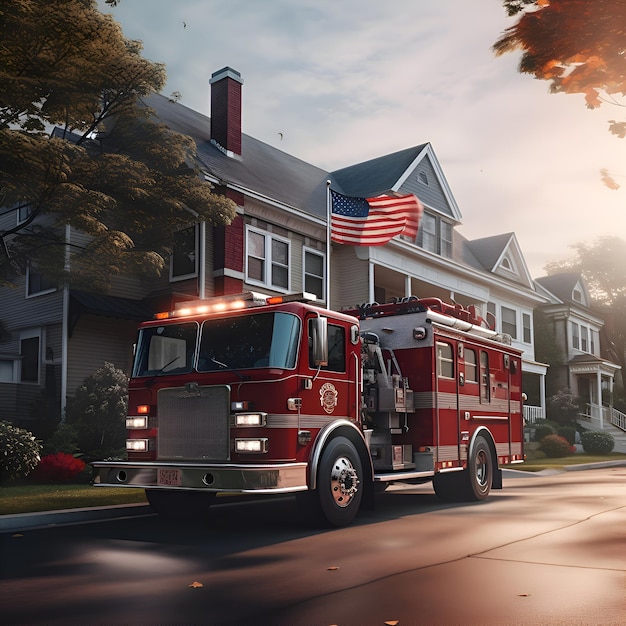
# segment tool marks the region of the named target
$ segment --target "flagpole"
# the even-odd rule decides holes
[[[326,266],[325,270],[326,276],[326,308],[331,309],[330,296],[330,263],[331,241],[331,211],[332,213],[331,204],[332,206],[330,190],[331,180],[326,180],[326,193],[327,215],[326,240]]]

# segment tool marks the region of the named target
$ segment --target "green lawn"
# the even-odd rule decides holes
[[[90,485],[80,484],[46,485],[38,484],[14,484],[0,487],[0,515],[100,506],[123,504],[146,503],[144,489],[97,488]]]
[[[560,458],[532,458],[532,451],[527,456],[528,460],[524,463],[505,466],[510,469],[533,472],[540,471],[546,469],[561,469],[568,466],[619,460],[626,462],[626,454],[620,453],[613,453],[606,455],[593,455],[582,453]]]

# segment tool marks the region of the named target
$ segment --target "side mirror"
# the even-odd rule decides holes
[[[311,322],[312,356],[314,364],[318,367],[325,366],[328,364],[328,322],[327,318],[322,317],[312,318]]]

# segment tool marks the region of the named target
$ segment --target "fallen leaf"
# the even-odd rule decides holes
[[[520,597],[527,597],[531,595],[530,593],[522,593],[517,595]]]
[[[389,620],[391,621],[386,621],[385,624],[387,626],[396,626],[399,622],[399,620]]]
[[[16,538],[23,537],[24,535],[20,533],[15,533],[17,534],[13,534],[12,537]]]
[[[339,569],[339,567],[335,566],[331,566],[327,568],[327,571],[334,571]]]
[[[191,588],[202,588],[203,586],[203,584],[199,582],[195,581],[188,586]]]

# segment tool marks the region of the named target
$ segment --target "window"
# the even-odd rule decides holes
[[[173,281],[181,280],[196,276],[198,272],[197,231],[196,225],[179,231],[174,234],[174,238],[172,254],[170,258],[170,280]]]
[[[17,221],[18,225],[24,223],[30,216],[32,212],[32,204],[20,204],[16,207],[17,209]]]
[[[323,370],[341,372],[346,371],[345,344],[345,331],[344,327],[328,324],[328,365],[321,368]],[[312,369],[318,369],[313,360],[312,344],[310,342],[309,347],[309,367]],[[312,337],[311,323],[309,321],[309,337]]]
[[[40,355],[40,338],[37,334],[36,336],[23,337],[20,341],[21,369],[20,382],[39,383]]]
[[[480,351],[480,378],[481,392],[480,394],[481,402],[490,402],[490,381],[489,362],[488,353],[485,351]]]
[[[580,349],[580,328],[577,323],[571,322],[572,338],[572,345],[574,349]]]
[[[14,365],[12,360],[0,360],[0,383],[10,383],[14,381],[13,374]]]
[[[523,343],[524,342],[529,344],[532,343],[532,337],[531,316],[528,314],[523,312],[522,317]]]
[[[439,377],[448,378],[454,378],[454,367],[453,350],[450,344],[441,342],[437,342],[437,373]]]
[[[270,233],[248,228],[246,244],[246,281],[263,285],[267,287],[285,291],[289,289],[289,272],[290,242],[286,239],[277,236]]]
[[[418,233],[418,244],[424,249],[447,258],[451,258],[452,254],[452,225],[446,221],[425,212],[422,217],[420,227]]]
[[[588,352],[588,328],[583,326],[582,325],[580,329],[581,331],[581,350],[584,352]]]
[[[576,289],[573,292],[573,300],[576,302],[582,303],[582,294],[580,290]]]
[[[49,278],[43,273],[33,264],[29,264],[27,271],[27,282],[26,280],[27,297],[38,295],[55,291],[57,288],[56,282]]]
[[[478,383],[478,373],[476,352],[472,349],[464,348],[465,374],[465,382],[471,382]]]
[[[422,171],[418,173],[418,179],[420,183],[427,185],[429,184],[428,177],[426,173]]]
[[[507,307],[502,306],[501,309],[502,325],[501,323],[502,332],[510,335],[513,339],[517,339],[517,315],[516,311]]]
[[[314,250],[305,248],[303,252],[304,256],[303,265],[303,273],[304,271],[303,281],[304,291],[315,294],[319,300],[325,300],[325,255]]]

